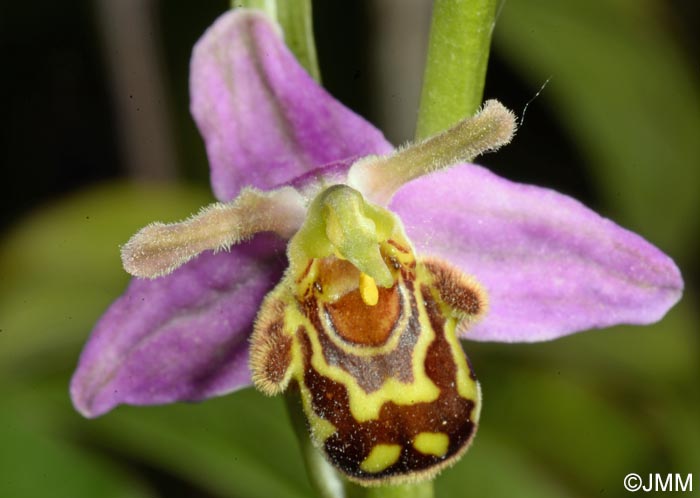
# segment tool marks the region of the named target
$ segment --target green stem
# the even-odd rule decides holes
[[[416,133],[416,138],[420,140],[444,131],[466,117],[473,115],[481,105],[492,32],[495,24],[497,0],[434,0],[429,44]]]
[[[311,0],[279,0],[277,5],[278,11],[278,21],[282,26],[284,30],[286,43],[295,55],[297,59],[315,80],[320,83],[321,80],[313,34],[312,13]]]
[[[365,498],[434,498],[433,481],[426,481],[421,483],[408,485],[390,486],[372,488],[368,488],[365,495]]]
[[[312,444],[303,412],[299,390],[296,386],[290,386],[285,395],[289,417],[301,448],[302,455],[310,482],[320,498],[346,498],[347,494],[344,488],[344,482],[335,470],[316,447]]]
[[[231,0],[231,8],[247,8],[260,10],[264,12],[272,19],[276,21],[278,20],[277,11],[277,0]]]
[[[257,9],[264,11],[270,18],[280,24],[284,33],[285,42],[299,62],[316,81],[321,82],[313,33],[312,12],[311,0],[231,0],[231,8],[242,7]]]

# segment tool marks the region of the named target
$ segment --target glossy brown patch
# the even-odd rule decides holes
[[[358,345],[377,346],[384,344],[390,335],[399,316],[400,307],[398,290],[395,286],[390,289],[379,287],[379,295],[377,304],[373,306],[365,304],[358,290],[350,292],[335,302],[325,306],[337,334],[345,340]]]
[[[322,319],[316,300],[310,299],[303,302],[301,307],[313,326],[319,340],[325,361],[330,365],[340,367],[354,377],[362,389],[368,393],[378,391],[388,377],[394,377],[402,382],[409,383],[413,381],[413,373],[411,369],[413,350],[421,332],[420,323],[417,317],[417,310],[414,303],[406,305],[403,299],[399,298],[399,309],[396,320],[401,329],[394,332],[400,335],[396,347],[385,353],[361,356],[355,354],[336,344],[328,334],[336,334],[335,330],[325,330]],[[410,296],[412,292],[412,282],[399,283],[405,288],[404,292]]]

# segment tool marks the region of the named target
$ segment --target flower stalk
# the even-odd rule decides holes
[[[242,7],[262,10],[282,27],[286,44],[293,53],[298,61],[315,80],[320,83],[321,79],[313,33],[313,25],[311,0],[231,0],[232,8]]]
[[[427,59],[426,63],[415,139],[421,140],[439,133],[451,127],[461,120],[474,114],[481,105],[492,32],[494,27],[498,0],[435,0],[433,10]]]
[[[426,481],[418,484],[387,486],[367,489],[365,498],[434,498],[433,481]]]
[[[349,483],[342,479],[340,475],[313,444],[311,440],[303,413],[299,390],[292,388],[285,393],[285,399],[291,424],[299,442],[303,460],[311,484],[320,498],[358,498],[362,496],[360,488]],[[355,493],[348,492],[347,487],[353,487],[357,488]]]

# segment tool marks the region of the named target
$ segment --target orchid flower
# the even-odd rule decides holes
[[[154,223],[139,231],[122,249],[123,266],[136,277],[97,324],[81,356],[70,390],[75,407],[86,417],[97,417],[121,404],[145,405],[198,400],[227,394],[252,384],[268,395],[298,388],[313,442],[340,471],[358,483],[398,483],[429,478],[464,454],[475,432],[480,413],[480,387],[458,339],[511,342],[547,341],[579,331],[622,323],[645,324],[659,320],[681,297],[683,282],[674,261],[643,239],[598,215],[575,200],[545,188],[513,183],[467,161],[509,142],[515,130],[515,117],[498,102],[488,101],[477,114],[440,135],[395,150],[373,126],[334,100],[301,68],[286,47],[276,26],[259,13],[242,10],[222,15],[195,46],[191,64],[191,110],[203,136],[210,162],[212,187],[219,201],[187,220],[171,224]]]

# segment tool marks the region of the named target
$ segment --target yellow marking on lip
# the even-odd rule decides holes
[[[309,417],[309,424],[314,437],[321,443],[323,443],[331,436],[336,433],[337,429],[331,422],[317,415],[311,410],[312,417]]]
[[[456,336],[456,324],[454,319],[447,319],[445,325],[445,336],[451,350],[453,360],[457,366],[457,372],[456,376],[457,388],[459,395],[464,398],[469,400],[478,401],[479,397],[478,383],[471,377],[471,371],[468,365],[465,354],[459,341]]]
[[[360,468],[364,471],[370,473],[377,473],[386,469],[398,461],[401,451],[401,446],[396,444],[378,444],[372,448],[371,452],[363,461],[360,465]]]
[[[386,402],[393,402],[399,405],[412,405],[418,403],[436,401],[441,391],[425,374],[424,370],[420,372],[414,372],[415,381],[409,384],[401,382],[392,377],[387,379],[378,390],[369,394],[360,387],[356,379],[340,367],[330,367],[322,357],[319,346],[315,344],[317,339],[313,334],[309,334],[314,349],[318,346],[320,350],[314,352],[311,360],[313,368],[322,375],[345,386],[348,394],[350,411],[354,419],[360,423],[378,419],[381,408]]]
[[[414,448],[423,454],[432,455],[439,457],[443,456],[447,453],[449,445],[449,437],[443,433],[438,433],[422,432],[416,436],[413,442]]]
[[[450,347],[452,357],[457,367],[456,380],[457,389],[460,396],[466,399],[474,401],[478,406],[480,399],[480,388],[477,381],[472,378],[470,369],[463,349],[457,336],[457,330],[458,319],[450,315],[450,309],[444,302],[437,291],[433,291],[432,296],[440,306],[442,314],[446,317],[444,325],[444,333],[446,340]],[[432,283],[432,278],[425,266],[419,264],[417,277]],[[478,422],[478,411],[474,416],[473,422]]]

